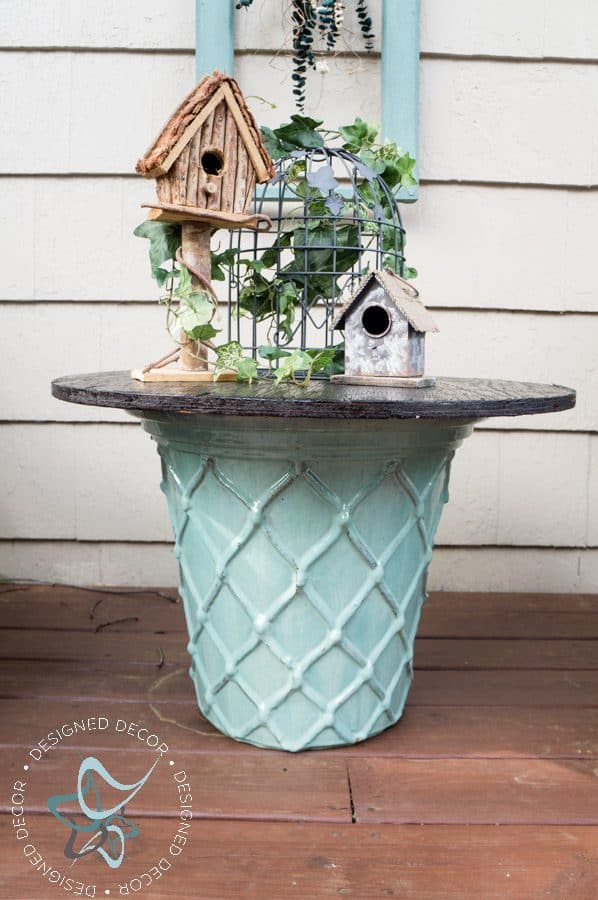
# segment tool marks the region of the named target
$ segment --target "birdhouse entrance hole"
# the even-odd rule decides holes
[[[365,331],[370,337],[379,338],[383,337],[390,331],[391,323],[390,315],[386,309],[379,305],[371,305],[366,308],[362,315],[362,325]]]
[[[218,176],[222,174],[224,169],[224,158],[221,152],[216,149],[208,149],[201,155],[201,165],[205,173],[209,175]]]

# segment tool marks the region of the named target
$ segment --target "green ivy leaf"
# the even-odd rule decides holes
[[[326,368],[332,364],[335,358],[336,352],[336,347],[332,347],[321,350],[310,350],[308,353],[312,359],[311,366],[311,373],[314,374]]]
[[[321,148],[324,144],[323,136],[317,129],[323,124],[322,120],[316,120],[310,117],[298,114],[292,114],[290,123],[280,126],[275,132],[281,141],[287,144],[291,144],[296,147],[307,149]]]
[[[253,358],[244,356],[243,348],[240,343],[236,341],[232,341],[217,348],[217,358],[214,373],[215,381],[225,371],[236,371],[238,380],[251,382],[257,378],[257,363]]]
[[[276,134],[272,129],[262,125],[260,129],[263,141],[267,151],[273,160],[275,161],[286,155],[288,151]]]
[[[415,158],[411,157],[408,152],[401,155],[398,162],[400,170],[404,173],[410,173],[412,172],[416,162]]]
[[[271,345],[260,345],[258,351],[260,357],[269,361],[291,356],[291,352],[280,347]]]
[[[211,331],[210,338],[218,332],[209,324],[215,312],[213,304],[206,292],[193,292],[182,301],[176,313],[178,323],[185,333],[195,340],[208,339],[206,325],[210,327]]]
[[[401,186],[406,187],[415,185],[416,181],[413,174],[416,163],[416,160],[408,153],[406,153],[400,157],[398,161],[398,167],[401,174]]]
[[[193,340],[206,341],[210,340],[216,336],[219,332],[219,330],[215,328],[210,323],[196,326],[190,331],[185,331]]]
[[[173,275],[174,270],[167,270],[161,267],[158,267],[153,274],[159,286],[163,287],[166,283]]]
[[[239,252],[237,248],[230,248],[220,253],[212,253],[211,258],[211,280],[224,281],[226,277],[226,274],[223,267],[230,268],[234,265],[236,256]]]
[[[344,372],[345,354],[345,346],[344,342],[342,342],[334,347],[335,353],[332,361],[329,374],[331,375],[336,374],[341,374]]]
[[[370,149],[365,149],[360,152],[360,158],[366,166],[367,166],[375,173],[381,175],[384,173],[387,168],[387,162],[374,151]]]
[[[311,374],[312,362],[312,358],[308,352],[296,349],[290,355],[284,358],[281,364],[275,371],[274,375],[277,385],[287,377],[296,382],[296,377],[299,372],[305,372],[304,381],[308,381]]]
[[[217,356],[216,367],[217,369],[232,368],[234,363],[243,357],[244,353],[242,345],[236,341],[232,341],[222,345],[217,348]]]
[[[191,296],[193,291],[192,284],[191,274],[184,264],[179,267],[179,282],[174,292],[175,296],[182,300],[184,300]]]
[[[366,122],[358,116],[352,125],[344,126],[339,129],[340,134],[344,141],[343,148],[353,153],[358,154],[363,150],[372,147],[375,142],[378,132],[377,127]]]
[[[298,229],[296,237],[295,260],[288,265],[289,271],[303,270],[309,273],[308,286],[309,295],[306,299],[310,302],[320,295],[326,298],[331,297],[334,278],[333,269],[340,273],[348,270],[358,261],[360,253],[359,244],[359,230],[355,224],[339,225],[334,229],[331,221],[315,220],[305,240],[304,226]]]
[[[282,284],[278,298],[278,307],[281,314],[284,314],[290,306],[294,306],[298,299],[298,291],[296,286],[292,281],[287,281]]]
[[[290,123],[286,123],[274,130],[266,127],[260,128],[267,150],[275,161],[295,149],[316,149],[324,146],[324,140],[322,135],[317,129],[322,125],[322,121],[298,114],[293,114]]]
[[[265,268],[271,268],[276,265],[279,255],[281,251],[290,247],[293,232],[290,229],[289,231],[281,232],[273,245],[265,250],[261,258]]]
[[[181,246],[181,226],[177,224],[146,220],[135,228],[133,234],[136,236],[148,239],[150,243],[149,253],[152,275],[162,287],[165,281],[160,281],[162,275],[157,274],[159,270],[164,271],[162,267],[164,263],[175,258],[176,250]]]
[[[264,261],[259,259],[251,260],[253,259],[242,259],[239,264],[246,266],[247,269],[249,269],[258,274],[260,274],[265,267]]]
[[[246,357],[240,360],[239,360],[236,366],[237,376],[237,380],[242,381],[247,381],[251,384],[257,377],[258,372],[257,363],[253,358]]]

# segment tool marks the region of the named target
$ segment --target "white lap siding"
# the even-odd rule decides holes
[[[468,0],[422,0],[420,201],[403,209],[409,262],[421,271],[417,284],[441,331],[427,338],[427,372],[559,382],[579,389],[578,408],[562,414],[486,421],[456,455],[449,504],[440,527],[429,586],[473,590],[591,591],[598,583],[598,401],[596,397],[598,315],[594,239],[598,210],[598,12],[590,0],[536,0],[472,6]],[[49,397],[49,381],[58,374],[135,366],[167,350],[170,344],[149,274],[146,244],[131,234],[153,187],[134,174],[134,163],[193,82],[194,0],[105,2],[91,14],[74,0],[57,0],[42,7],[31,0],[6,0],[0,25],[1,111],[5,137],[0,148],[0,179],[3,201],[0,231],[5,263],[0,289],[0,435],[5,477],[0,502],[0,574],[5,577],[127,584],[173,584],[176,579],[157,453],[133,419],[121,412],[62,404]],[[268,125],[289,117],[292,64],[280,25],[282,4],[264,0],[238,19],[236,72],[246,92],[276,103],[275,110],[253,99],[254,113]],[[358,114],[375,120],[380,104],[378,57],[358,61],[347,47],[325,76],[310,77],[307,110],[333,128]]]

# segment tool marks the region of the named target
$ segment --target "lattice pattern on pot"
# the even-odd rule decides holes
[[[240,739],[290,750],[358,741],[399,719],[412,677],[412,650],[437,521],[447,496],[448,470],[452,452],[443,452],[432,476],[418,489],[399,458],[380,465],[351,499],[342,499],[307,461],[294,461],[251,497],[228,466],[225,472],[214,458],[186,455],[187,466],[169,464],[170,447],[162,445],[163,487],[169,499],[181,572],[181,587],[190,633],[191,672],[202,711],[218,728]],[[378,490],[392,490],[400,495],[399,528],[374,549],[360,520]],[[300,493],[301,506],[314,502],[309,525],[314,534],[300,537],[275,513],[294,491]],[[343,559],[359,569],[360,578],[350,591],[322,590],[322,570],[342,573]],[[270,571],[266,577],[250,578],[253,556],[269,560]],[[206,508],[218,508],[218,518],[206,519]]]

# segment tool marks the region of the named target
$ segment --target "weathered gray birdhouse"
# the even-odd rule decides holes
[[[425,387],[434,384],[434,378],[424,378],[426,332],[437,332],[438,328],[431,315],[419,298],[418,291],[409,283],[389,269],[371,272],[363,279],[355,293],[341,309],[334,322],[334,328],[343,330],[345,334],[345,373],[333,378],[344,383],[363,384],[386,384],[410,387]]]

